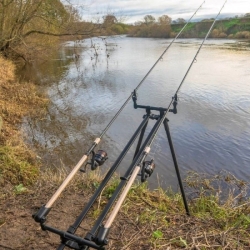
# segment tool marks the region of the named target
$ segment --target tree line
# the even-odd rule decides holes
[[[157,19],[151,15],[146,15],[142,21],[137,22],[131,26],[129,30],[128,35],[132,37],[143,37],[166,38],[175,37],[182,28],[186,21],[185,19],[181,18],[175,19],[177,20],[172,20],[169,16],[165,15],[162,16]],[[250,13],[246,13],[246,14],[240,17],[236,16],[233,18],[229,18],[222,20],[218,20],[215,25],[211,33],[210,37],[215,38],[243,38],[250,39]],[[205,19],[198,22],[193,22],[189,23],[184,31],[181,36],[183,38],[202,38],[210,28],[211,24],[214,20],[213,18],[209,19]]]
[[[171,35],[172,30],[171,29],[171,23],[172,19],[167,15],[164,15],[160,16],[156,21],[156,18],[151,15],[146,15],[143,19],[143,21],[137,22],[136,21],[135,25],[131,26],[129,30],[128,35],[134,37],[146,37],[165,38],[169,38]]]

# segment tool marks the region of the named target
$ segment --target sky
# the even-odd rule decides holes
[[[119,19],[123,19],[122,21],[126,23],[133,23],[137,21],[141,21],[145,15],[152,15],[156,18],[162,15],[168,15],[174,20],[178,18],[183,18],[188,20],[196,10],[205,0],[115,0],[111,1],[105,0],[71,0],[75,7],[81,8],[80,12],[83,19],[87,21],[100,19],[108,13],[116,15]],[[221,13],[220,17],[226,17],[245,14],[250,12],[250,0],[227,0],[226,4]],[[206,0],[199,12],[195,16],[194,20],[198,20],[208,18],[212,18],[217,15],[225,0]]]

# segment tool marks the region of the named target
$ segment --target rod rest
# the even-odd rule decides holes
[[[166,111],[168,111],[168,109],[167,108],[159,107],[148,106],[142,105],[138,105],[137,102],[137,94],[135,90],[132,93],[132,99],[134,104],[134,108],[137,109],[139,108],[146,109],[147,114],[149,115],[151,110],[160,111],[162,113]],[[173,103],[173,109],[169,109],[169,112],[174,112],[172,113],[177,114],[177,95],[176,93],[174,97],[172,97]],[[151,119],[155,119],[157,120],[158,118],[156,119],[156,117],[150,117]]]

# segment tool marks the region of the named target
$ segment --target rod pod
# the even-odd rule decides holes
[[[70,181],[82,165],[86,160],[88,156],[91,152],[97,145],[100,141],[103,136],[114,121],[126,105],[133,94],[130,95],[130,96],[111,121],[101,134],[99,138],[96,139],[92,145],[90,150],[84,155],[75,167],[56,192],[45,206],[43,207],[33,216],[36,221],[41,223],[42,229],[50,231],[55,233],[65,238],[74,241],[82,246],[79,248],[70,247],[72,248],[82,250],[86,245],[87,249],[91,247],[95,249],[104,249],[104,246],[93,243],[91,237],[95,235],[96,231],[90,236],[91,240],[87,237],[84,239],[77,236],[71,233],[65,232],[51,227],[44,224],[46,217],[50,210],[53,204]],[[161,118],[157,124],[154,128],[154,133],[153,131],[149,139],[146,144],[149,148],[154,140],[159,129],[161,125],[165,120],[168,112],[170,112],[170,106],[174,103],[175,99],[174,97],[169,105],[169,107],[161,111]],[[219,14],[227,1],[226,0],[220,11],[216,17],[201,45],[197,52],[184,77],[182,81],[175,94],[176,98],[178,92],[180,89],[196,58],[199,52],[205,41],[209,35],[216,21]],[[142,156],[141,153],[138,153],[138,158],[135,156],[136,164],[132,166],[133,169],[132,174],[135,170],[141,164],[145,157],[146,153]],[[101,225],[97,223],[95,228],[93,229],[97,230]],[[140,84],[139,84],[135,90],[137,90],[141,84],[145,79],[145,77]],[[117,214],[114,212],[112,217]],[[114,221],[111,217],[110,222]],[[175,106],[173,110],[176,110]],[[145,147],[143,145],[142,149]],[[98,242],[98,239],[95,240]]]

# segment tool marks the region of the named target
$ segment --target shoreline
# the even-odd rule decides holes
[[[132,187],[112,228],[109,237],[108,249],[178,249],[182,248],[189,249],[250,249],[250,213],[249,198],[238,200],[240,194],[243,198],[245,190],[249,190],[249,186],[245,183],[235,179],[230,175],[225,175],[222,179],[230,184],[232,189],[238,188],[239,193],[229,193],[226,200],[222,204],[220,198],[223,194],[221,190],[214,187],[213,180],[197,174],[193,174],[186,180],[185,185],[190,188],[188,197],[191,216],[186,215],[180,194],[158,188],[150,191],[146,185],[138,183]],[[45,97],[37,93],[36,86],[29,83],[15,83],[14,68],[10,62],[3,61],[0,66],[5,65],[5,73],[8,67],[10,72],[1,75],[9,77],[0,80],[1,100],[1,117],[3,117],[3,125],[1,133],[0,158],[1,167],[0,186],[1,184],[0,201],[0,248],[24,250],[29,249],[37,249],[41,250],[54,249],[60,244],[59,236],[41,230],[40,226],[30,217],[48,200],[68,174],[68,170],[62,170],[55,172],[49,170],[41,172],[40,163],[35,154],[23,141],[18,126],[25,115],[37,115],[37,120],[45,114],[48,101]],[[79,174],[61,196],[48,217],[48,224],[65,230],[71,225],[75,218],[81,211],[102,178],[98,172],[90,172],[85,175]],[[82,238],[88,231],[114,191],[119,179],[117,177],[111,181],[94,204],[86,221],[77,232]]]

